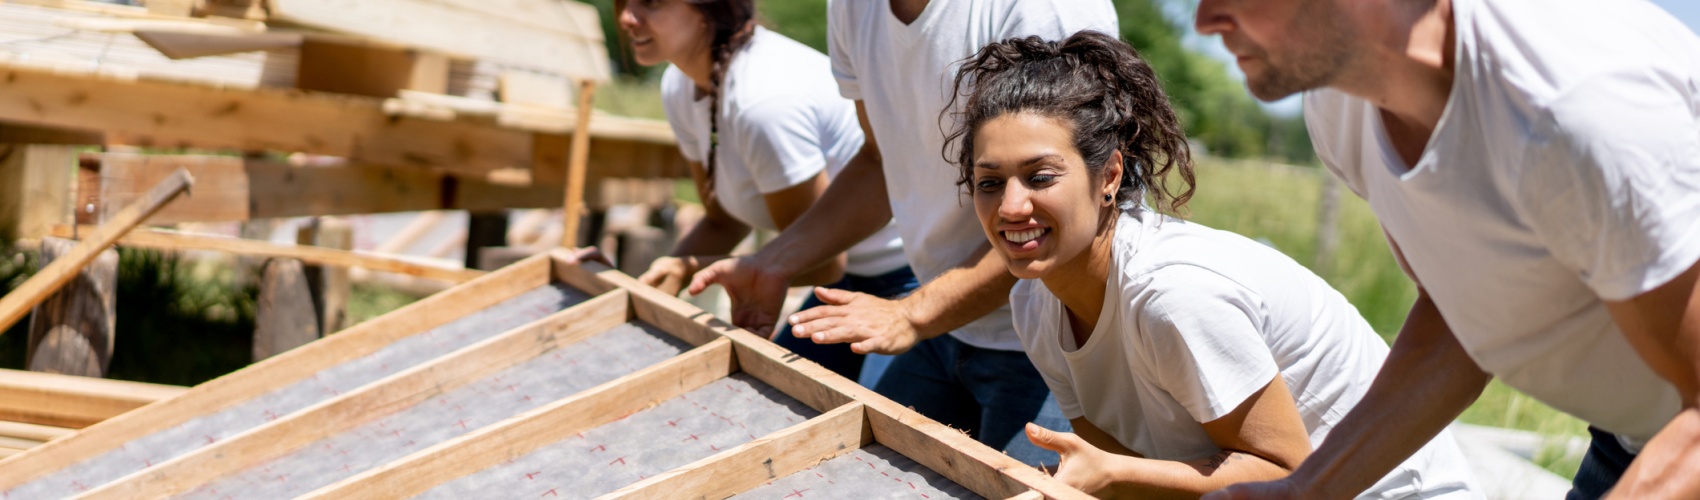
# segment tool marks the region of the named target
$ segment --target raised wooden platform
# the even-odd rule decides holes
[[[311,498],[596,496],[642,498],[724,497],[786,488],[854,497],[867,493],[911,491],[931,497],[1085,497],[1031,468],[685,303],[606,268],[565,265],[552,253],[525,260],[377,319],[0,461],[0,494],[14,498],[307,497]]]

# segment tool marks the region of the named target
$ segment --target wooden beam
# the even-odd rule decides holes
[[[571,344],[625,322],[628,316],[625,294],[615,291],[480,342],[237,435],[93,489],[81,498],[94,499],[109,498],[164,497],[181,493],[193,487],[265,461],[370,420],[376,414],[410,406],[498,372],[554,348]]]
[[[33,144],[94,145],[100,145],[105,143],[105,136],[98,132],[26,125],[12,122],[0,122],[0,143]]]
[[[975,440],[965,433],[936,422],[886,399],[880,398],[881,404],[870,404],[868,415],[876,441],[912,459],[986,498],[1006,498],[1034,490],[1049,498],[1088,500],[1092,497]]]
[[[230,253],[239,255],[297,259],[309,264],[339,267],[352,267],[455,282],[465,282],[487,275],[484,271],[450,268],[429,264],[412,262],[397,256],[302,245],[285,245],[223,236],[173,232],[164,230],[143,229],[134,231],[116,241],[119,245],[166,250],[203,250]],[[52,235],[69,238],[73,230],[67,226],[55,227]]]
[[[249,179],[242,167],[244,159],[234,156],[192,155],[150,155],[130,153],[91,153],[83,156],[97,158],[99,162],[99,187],[95,223],[111,220],[118,210],[146,194],[147,189],[179,169],[187,170],[196,181],[193,195],[165,207],[148,220],[155,225],[189,221],[245,221],[251,218]]]
[[[600,497],[604,499],[624,498],[630,499],[726,498],[802,470],[861,447],[873,440],[873,435],[864,416],[865,408],[862,404],[850,404],[830,411],[805,422],[744,444],[716,455],[641,481]]]
[[[436,486],[488,468],[508,459],[524,456],[540,448],[696,389],[728,375],[736,370],[729,341],[721,339],[698,347],[676,357],[503,421],[441,443],[307,494],[302,498],[406,498],[425,492]]]
[[[35,372],[0,369],[0,419],[11,421],[58,427],[81,428],[116,416],[162,399],[173,397],[188,390],[181,387]]]
[[[577,130],[572,135],[572,151],[568,166],[564,197],[562,246],[577,248],[580,237],[580,223],[583,213],[589,142],[589,128],[593,98],[596,82],[591,80],[584,80],[580,84]]]
[[[74,429],[62,427],[7,421],[0,421],[0,436],[6,436],[45,442],[60,438],[76,432]]]
[[[410,167],[385,167],[362,163],[323,167],[293,166],[272,160],[208,155],[147,155],[124,153],[84,154],[101,164],[91,199],[79,199],[78,206],[94,205],[99,210],[133,196],[172,168],[187,168],[197,180],[195,195],[172,204],[149,220],[155,223],[242,221],[255,219],[323,215],[341,215],[453,209],[479,211],[519,208],[557,208],[563,206],[563,173],[552,184],[536,178],[531,186],[502,185],[478,178]],[[611,199],[599,189],[615,175],[650,175],[645,172],[625,172],[629,163],[677,153],[673,146],[619,141],[599,141],[593,138],[591,145],[585,197],[593,206],[605,206]],[[565,153],[559,161],[565,165]]]
[[[391,116],[378,99],[265,88],[227,89],[205,85],[128,79],[101,74],[81,74],[8,62],[0,64],[0,119],[56,127],[105,131],[109,142],[144,146],[210,149],[271,150],[339,156],[377,164],[441,168],[481,172],[507,167],[526,167],[530,164],[531,132],[469,121],[437,121]]]
[[[123,235],[179,195],[188,190],[194,179],[186,172],[180,171],[155,186],[144,199],[130,205],[116,215],[113,220],[94,229],[84,241],[41,270],[10,293],[0,298],[0,333],[24,316],[35,306],[77,275],[78,271]]]
[[[531,22],[515,22],[506,16],[491,15],[489,6],[472,2],[415,0],[369,0],[353,3],[334,0],[269,0],[268,5],[270,19],[424,48],[469,59],[482,59],[574,77],[607,81],[611,75],[609,60],[594,7],[576,2],[558,2],[584,13],[578,16],[593,21],[558,25],[552,30]]]
[[[74,150],[68,146],[32,145],[0,143],[0,241],[42,237],[52,225],[68,221],[72,215],[73,179],[76,162]]]
[[[540,255],[409,305],[377,319],[367,321],[338,334],[266,360],[198,386],[182,394],[88,427],[80,432],[46,444],[0,464],[9,473],[0,475],[0,491],[5,491],[138,438],[248,400],[256,396],[304,380],[325,369],[377,351],[401,339],[435,328],[550,282],[550,259]],[[0,418],[11,419],[8,415],[0,414]]]

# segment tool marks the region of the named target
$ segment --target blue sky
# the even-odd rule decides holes
[[[1665,9],[1700,34],[1700,0],[1650,0],[1655,4]],[[1225,49],[1217,37],[1203,38],[1188,30],[1188,45],[1201,50],[1226,62],[1230,71],[1237,77],[1241,76],[1230,55]],[[1192,7],[1196,0],[1168,0],[1169,15],[1185,20],[1185,26],[1191,26]],[[1264,105],[1277,113],[1289,114],[1297,113],[1300,107],[1297,96],[1281,101]]]

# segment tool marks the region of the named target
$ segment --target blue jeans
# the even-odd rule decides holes
[[[854,353],[847,344],[817,344],[806,338],[797,338],[792,335],[792,326],[787,323],[775,337],[774,342],[851,380],[862,379],[864,363],[872,362],[883,369],[884,363],[874,358],[886,358],[882,355],[863,355]],[[832,288],[864,293],[882,298],[891,299],[902,297],[920,286],[911,269],[906,266],[881,275],[870,277],[847,274],[838,282],[825,286]],[[812,292],[798,310],[804,310],[824,305]],[[863,380],[862,385],[873,387],[872,380]]]
[[[1059,461],[1058,455],[1033,445],[1025,436],[1024,425],[1031,421],[1049,429],[1066,432],[1072,430],[1040,375],[1024,352],[976,348],[947,334],[917,343],[910,351],[896,356],[876,387],[875,391],[942,423],[967,432],[979,441],[1030,465],[1055,466]]]
[[[1573,489],[1566,495],[1566,500],[1591,500],[1601,498],[1616,484],[1635,458],[1636,454],[1630,452],[1622,446],[1615,435],[1590,426],[1588,430],[1592,439],[1591,443],[1573,481]]]

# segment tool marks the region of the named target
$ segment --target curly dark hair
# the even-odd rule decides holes
[[[1177,214],[1192,196],[1196,182],[1188,142],[1153,70],[1131,46],[1113,36],[1094,31],[1081,31],[1061,41],[1047,41],[1035,36],[991,43],[963,62],[955,77],[951,102],[944,112],[951,115],[959,99],[966,97],[961,111],[954,114],[955,128],[948,134],[943,156],[960,167],[958,186],[969,187],[973,178],[974,133],[982,124],[1006,114],[1029,112],[1062,120],[1072,126],[1073,143],[1093,175],[1102,175],[1106,163],[1118,149],[1123,154],[1123,173],[1115,201],[1122,210],[1135,210],[1148,192],[1156,209]],[[1177,172],[1185,187],[1177,191],[1167,185],[1166,176]]]

